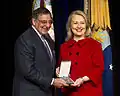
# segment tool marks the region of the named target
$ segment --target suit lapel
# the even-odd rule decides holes
[[[55,62],[56,62],[55,57],[55,51],[53,50],[51,50],[53,55],[52,62],[51,60],[48,52],[47,51],[47,50],[42,40],[41,39],[32,27],[31,28],[32,33],[31,31],[33,37],[34,36],[35,36],[37,41],[39,45],[37,46],[42,46],[40,47],[44,50],[45,54],[47,54],[48,57],[53,68],[54,70]],[[36,42],[36,41],[35,40],[35,42]]]

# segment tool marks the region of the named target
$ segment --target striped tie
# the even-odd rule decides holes
[[[44,34],[44,37],[47,41],[50,46],[51,50],[54,51],[55,43],[52,39],[49,34]]]
[[[53,60],[53,56],[52,52],[48,43],[45,39],[44,36],[41,36],[41,38],[43,42],[45,47],[46,47],[47,51],[48,54],[52,62]]]

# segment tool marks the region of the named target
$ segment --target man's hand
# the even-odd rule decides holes
[[[60,67],[57,67],[56,70],[56,76],[59,77],[60,69]]]
[[[53,87],[54,86],[58,88],[62,88],[66,86],[70,86],[67,84],[66,83],[62,78],[55,78],[53,83]]]

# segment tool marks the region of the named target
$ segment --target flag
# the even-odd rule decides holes
[[[112,57],[112,49],[110,39],[110,37],[107,31],[105,30],[101,33],[105,35],[102,36],[103,39],[102,46],[104,57],[104,67],[105,69],[103,75],[103,90],[104,96],[114,96],[113,89],[114,88],[113,83],[113,72]]]
[[[112,50],[111,45],[110,45],[106,47],[103,52],[104,54],[104,60],[105,66],[105,70],[103,74],[103,90],[104,96],[114,96],[113,89],[114,88],[113,83],[113,71],[112,58]]]
[[[113,72],[112,57],[112,50],[110,37],[107,31],[108,30],[103,30],[99,28],[96,32],[93,32],[91,37],[101,43],[104,56],[104,70],[102,80],[103,78],[103,96],[114,96],[113,90],[114,86],[113,83],[114,85],[113,80]]]

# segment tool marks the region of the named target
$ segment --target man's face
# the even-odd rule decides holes
[[[44,15],[39,15],[38,19],[36,20],[34,20],[34,24],[35,28],[39,31],[37,32],[41,32],[43,34],[49,33],[48,32],[52,24],[52,20],[49,14],[42,14]]]

